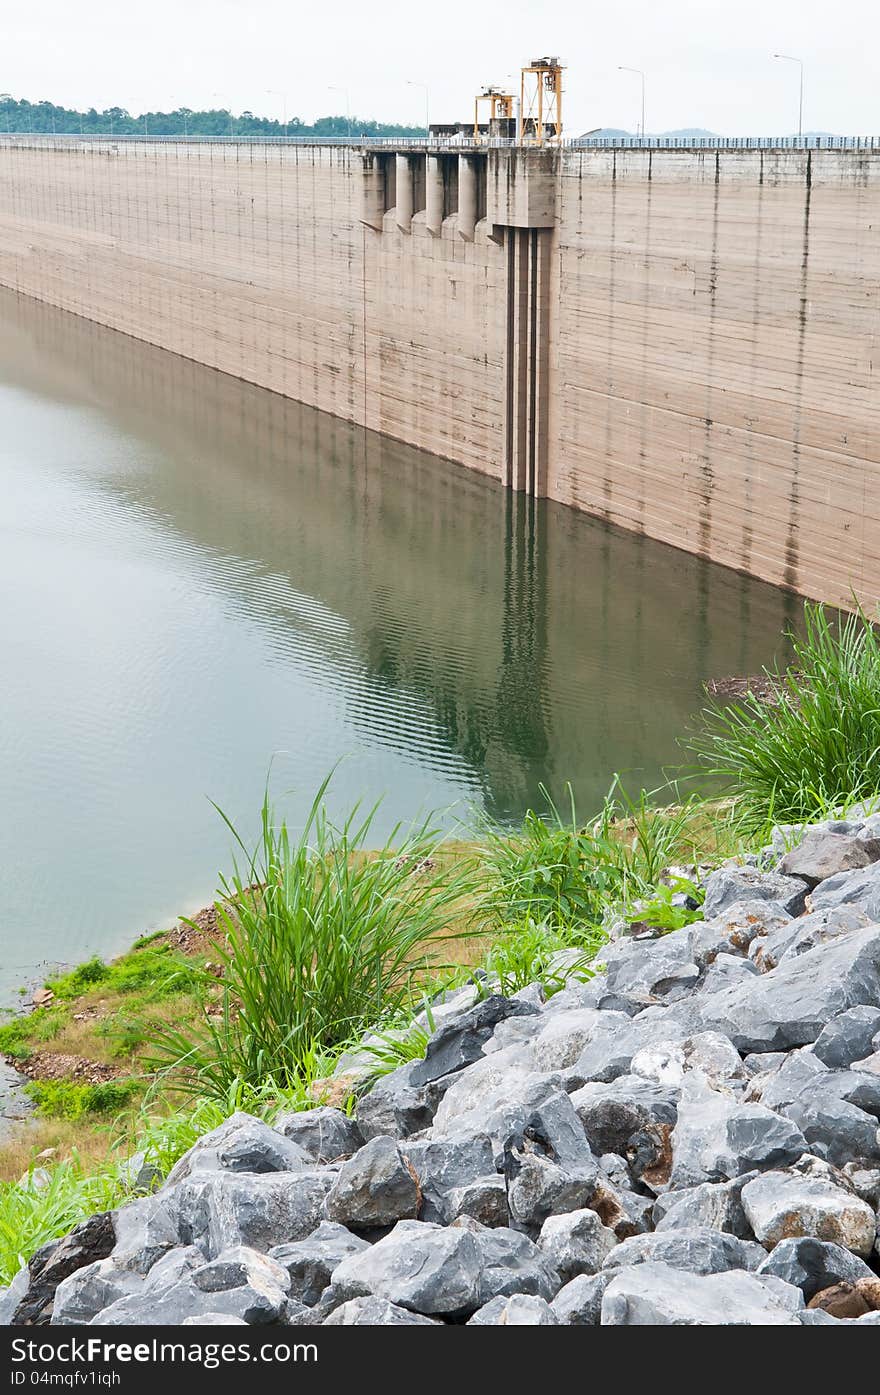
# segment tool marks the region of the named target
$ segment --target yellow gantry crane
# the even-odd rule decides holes
[[[480,141],[480,110],[482,105],[488,104],[488,114],[487,131],[490,136],[496,133],[502,134],[497,125],[493,133],[493,123],[504,122],[511,123],[514,119],[515,95],[493,86],[487,86],[475,97],[474,112],[474,142]]]
[[[519,139],[522,143],[541,145],[549,141],[560,141],[562,134],[562,68],[556,56],[534,59],[521,70]]]

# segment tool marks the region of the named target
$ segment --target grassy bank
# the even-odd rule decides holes
[[[584,823],[570,801],[529,813],[518,831],[481,825],[470,841],[450,843],[427,822],[375,838],[375,811],[356,810],[338,827],[327,818],[322,785],[303,831],[294,837],[264,801],[258,846],[250,851],[229,825],[237,856],[210,909],[144,941],[110,964],[94,959],[47,983],[46,1002],[0,1027],[0,1049],[26,1076],[35,1114],[0,1152],[0,1283],[38,1246],[99,1206],[114,1204],[133,1187],[124,1159],[138,1150],[162,1175],[195,1138],[241,1106],[270,1119],[279,1108],[308,1108],[325,1100],[350,1107],[365,1078],[330,1079],[340,1055],[373,1033],[371,1068],[374,1076],[424,1052],[434,994],[486,977],[508,994],[537,981],[548,996],[562,987],[566,973],[588,978],[600,961],[610,924],[621,917],[669,932],[698,915],[699,889],[681,865],[714,864],[730,855],[760,848],[774,822],[799,822],[880,790],[880,656],[872,627],[859,615],[837,626],[811,608],[805,640],[796,646],[796,674],[769,673],[735,702],[707,708],[692,743],[704,764],[727,783],[726,799],[682,798],[676,789],[630,799],[616,784],[597,815]],[[44,1169],[22,1185],[17,1180],[32,1167]]]

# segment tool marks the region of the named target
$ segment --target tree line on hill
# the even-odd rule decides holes
[[[45,101],[32,102],[0,93],[0,133],[25,133],[101,135],[210,136],[292,136],[324,138],[355,136],[401,137],[425,135],[424,127],[379,122],[355,116],[337,115],[321,117],[309,125],[294,115],[286,123],[244,111],[236,116],[229,109],[195,110],[183,107],[171,112],[147,112],[135,117],[122,107],[111,107],[99,112],[94,107],[81,112]]]

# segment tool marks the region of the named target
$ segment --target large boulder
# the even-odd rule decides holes
[[[399,1325],[438,1325],[437,1320],[426,1317],[383,1299],[372,1296],[365,1296],[352,1299],[336,1307],[332,1313],[324,1319],[322,1326],[347,1325]]]
[[[603,1225],[598,1215],[590,1209],[581,1209],[569,1213],[549,1216],[541,1228],[538,1245],[548,1262],[559,1276],[560,1283],[565,1284],[579,1275],[593,1275],[599,1271],[618,1243],[613,1232]]]
[[[333,1221],[324,1221],[308,1236],[302,1240],[273,1247],[269,1252],[269,1257],[284,1268],[288,1274],[290,1296],[308,1306],[314,1306],[330,1283],[332,1271],[345,1259],[369,1248],[367,1241],[355,1235],[344,1226]]]
[[[549,1300],[559,1286],[558,1276],[542,1250],[523,1234],[505,1227],[487,1228],[469,1218],[461,1218],[452,1229],[465,1229],[473,1236],[480,1254],[480,1271],[479,1290],[481,1302],[485,1303],[497,1297],[506,1297],[516,1294],[536,1295]]]
[[[843,905],[815,911],[803,915],[768,934],[766,938],[754,941],[748,953],[761,972],[768,972],[784,960],[794,958],[820,946],[824,946],[870,924],[868,917],[859,906]]]
[[[144,1285],[143,1276],[121,1266],[111,1257],[93,1263],[75,1271],[60,1283],[55,1292],[51,1323],[55,1325],[86,1325],[102,1310],[122,1297],[140,1292]]]
[[[740,1052],[762,1052],[789,1048],[814,1042],[829,1019],[848,1008],[861,1005],[880,1006],[880,926],[871,926],[854,932],[826,946],[820,946],[794,958],[785,960],[774,970],[749,983],[699,1000],[702,1029],[718,1031],[729,1037]]]
[[[217,1128],[202,1136],[175,1164],[166,1181],[172,1185],[196,1173],[223,1170],[244,1173],[290,1172],[312,1165],[309,1155],[293,1141],[253,1116],[238,1111]]]
[[[235,1245],[243,1245],[262,1251],[304,1238],[313,1232],[323,1217],[325,1199],[334,1182],[335,1174],[327,1168],[310,1171],[254,1175],[219,1173],[213,1179],[207,1197],[207,1244],[211,1255],[216,1255]]]
[[[313,1163],[333,1162],[351,1155],[359,1149],[365,1141],[355,1120],[337,1108],[324,1106],[313,1109],[285,1113],[277,1117],[274,1122],[275,1130],[294,1143],[307,1154]]]
[[[427,1316],[470,1316],[482,1303],[481,1281],[483,1265],[480,1248],[469,1230],[453,1226],[446,1228],[425,1222],[405,1220],[399,1222],[389,1234],[365,1251],[344,1259],[332,1273],[332,1286],[343,1301],[359,1297],[374,1296]]]
[[[813,1052],[828,1068],[837,1069],[847,1068],[871,1054],[873,1049],[873,1038],[880,1035],[880,1007],[870,1006],[856,1006],[835,1015],[823,1029],[814,1043]]]
[[[797,1315],[805,1303],[800,1290],[781,1281],[738,1270],[708,1275],[695,1275],[661,1262],[649,1262],[621,1270],[608,1286],[603,1297],[601,1321],[603,1325],[799,1325]]]
[[[712,920],[738,902],[760,900],[777,903],[792,916],[799,915],[804,908],[808,885],[803,879],[784,875],[778,872],[764,872],[749,866],[724,867],[711,874],[706,880],[703,912],[705,920]]]
[[[417,1086],[412,1082],[412,1074],[418,1062],[408,1062],[378,1080],[369,1091],[359,1099],[356,1109],[356,1124],[364,1140],[383,1135],[404,1138],[430,1126],[445,1088],[444,1081],[434,1081],[427,1085]],[[450,1082],[457,1077],[451,1075]]]
[[[289,1281],[285,1269],[267,1256],[243,1246],[233,1246],[162,1292],[144,1291],[117,1299],[93,1318],[93,1325],[181,1325],[188,1319],[220,1314],[237,1318],[248,1324],[263,1325],[277,1322],[287,1310]]]
[[[418,1183],[412,1167],[402,1154],[395,1139],[387,1136],[376,1136],[343,1164],[326,1198],[326,1213],[329,1219],[359,1231],[392,1225],[398,1220],[417,1217],[421,1198]]]
[[[13,1284],[11,1296],[6,1305],[11,1310],[9,1320],[12,1325],[38,1325],[50,1322],[55,1292],[61,1282],[76,1271],[109,1256],[116,1243],[116,1233],[113,1212],[99,1212],[76,1226],[66,1237],[45,1244],[30,1259],[26,1273],[20,1271]]]
[[[741,1195],[743,1186],[758,1173],[748,1172],[741,1176],[722,1183],[702,1183],[692,1187],[663,1193],[654,1203],[653,1216],[656,1232],[703,1227],[731,1234],[743,1239],[751,1239],[752,1231],[742,1205]]]
[[[865,868],[837,874],[820,883],[811,894],[811,904],[815,911],[844,906],[857,906],[872,922],[880,919],[880,862],[875,862]]]
[[[685,928],[664,935],[653,941],[634,940],[624,937],[602,951],[606,967],[606,981],[609,994],[630,997],[647,1002],[653,999],[673,998],[696,983],[699,971],[693,960],[690,928]]]
[[[453,1072],[458,1072],[482,1057],[484,1045],[492,1035],[497,1025],[507,1018],[517,1016],[538,1016],[538,1009],[525,1002],[496,995],[491,995],[437,1030],[429,1040],[424,1059],[414,1063],[410,1076],[411,1083],[418,1088]]]
[[[769,1251],[784,1239],[808,1236],[834,1243],[865,1257],[871,1254],[876,1240],[877,1219],[872,1207],[850,1190],[823,1176],[810,1176],[790,1169],[765,1173],[746,1184],[742,1194],[743,1206],[756,1237]]]
[[[760,898],[734,902],[716,916],[695,922],[690,928],[692,957],[701,969],[711,965],[720,954],[746,956],[753,941],[785,926],[793,918],[781,903]]]
[[[494,1152],[492,1142],[486,1134],[477,1134],[407,1141],[404,1147],[406,1164],[415,1179],[420,1200],[418,1216],[425,1221],[444,1222],[450,1221],[465,1210],[468,1200],[480,1205],[473,1193],[462,1202],[461,1192],[490,1178],[494,1170]],[[490,1211],[498,1208],[497,1188],[493,1194],[490,1186],[490,1196],[485,1191],[481,1194],[483,1205],[488,1200]],[[497,1181],[503,1191],[503,1180],[498,1176]]]
[[[579,1275],[563,1286],[552,1301],[551,1305],[560,1325],[600,1325],[602,1301],[604,1294],[615,1274],[611,1271],[603,1271],[593,1275]]]
[[[675,1269],[703,1275],[725,1272],[729,1270],[757,1270],[766,1254],[762,1247],[729,1234],[704,1227],[674,1229],[635,1236],[626,1240],[608,1253],[603,1266],[605,1270],[616,1270],[648,1262],[661,1262]]]
[[[807,1303],[819,1292],[841,1282],[855,1283],[864,1278],[879,1283],[866,1263],[851,1251],[838,1244],[821,1240],[811,1236],[782,1239],[763,1260],[756,1271],[760,1274],[772,1274],[801,1289]]]
[[[726,1181],[753,1170],[764,1170],[794,1162],[808,1149],[803,1135],[794,1123],[760,1104],[745,1104],[707,1087],[706,1079],[695,1073],[686,1081],[679,1104],[677,1120],[671,1136],[672,1154],[671,1184],[676,1188],[692,1187],[707,1182]]]
[[[880,860],[880,841],[876,837],[860,838],[855,833],[816,828],[807,830],[800,842],[784,855],[776,870],[784,875],[799,877],[813,887],[837,875],[864,868]]]

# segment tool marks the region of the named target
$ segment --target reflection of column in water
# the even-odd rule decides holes
[[[499,668],[496,704],[496,734],[500,751],[493,763],[487,797],[490,811],[500,817],[542,804],[539,786],[544,782],[550,789],[560,773],[554,770],[550,752],[550,729],[546,683],[548,675],[547,576],[547,505],[526,494],[507,490],[504,495],[505,523],[501,663]]]

